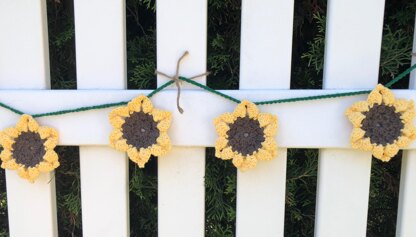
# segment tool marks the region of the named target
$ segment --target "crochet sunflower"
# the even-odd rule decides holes
[[[214,120],[215,127],[219,136],[215,145],[215,156],[224,160],[232,160],[233,165],[243,171],[247,170],[256,166],[258,160],[272,160],[277,154],[277,146],[274,137],[277,131],[277,117],[271,114],[265,113],[261,113],[255,104],[244,99],[236,108],[233,113],[225,113]]]
[[[379,84],[369,95],[367,101],[361,101],[354,104],[346,110],[346,115],[354,127],[351,134],[351,144],[353,148],[366,151],[372,151],[373,156],[385,162],[389,161],[393,157],[398,153],[399,149],[407,147],[416,137],[416,127],[412,124],[416,114],[415,111],[413,101],[401,99],[396,99],[391,91],[387,88]]]
[[[110,145],[117,150],[127,152],[128,157],[141,168],[143,168],[150,158],[151,155],[157,156],[161,156],[167,153],[171,148],[171,143],[167,132],[171,123],[171,112],[161,110],[154,108],[149,98],[143,95],[140,95],[129,102],[127,106],[115,108],[109,115],[110,122],[114,129],[110,135]]]
[[[17,170],[19,176],[33,183],[37,179],[41,172],[50,172],[59,166],[58,156],[54,149],[58,142],[58,133],[55,129],[45,126],[41,126],[29,115],[23,114],[15,127],[10,127],[3,130],[0,134],[0,143],[3,148],[3,150],[0,155],[2,162],[1,167],[4,169]]]

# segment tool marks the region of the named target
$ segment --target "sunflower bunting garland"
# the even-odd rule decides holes
[[[345,112],[354,127],[351,136],[351,143],[353,148],[368,151],[372,151],[373,156],[385,162],[389,161],[393,157],[398,153],[399,149],[407,147],[416,137],[416,127],[412,124],[416,114],[415,111],[413,101],[401,99],[396,99],[391,91],[387,88],[379,84],[369,95],[367,101],[361,101],[354,104]]]
[[[2,162],[1,167],[4,169],[17,170],[19,176],[32,182],[33,182],[37,179],[41,172],[50,172],[59,166],[58,156],[54,149],[58,142],[58,132],[52,128],[44,126],[39,126],[37,122],[30,115],[22,115],[15,127],[10,127],[3,130],[0,135],[0,143],[3,148],[3,150],[0,155]]]
[[[129,158],[141,168],[143,168],[150,158],[151,155],[157,156],[161,156],[167,153],[171,148],[171,143],[167,131],[169,129],[171,122],[171,113],[154,108],[149,98],[143,95],[141,95],[129,102],[127,106],[115,108],[109,115],[110,122],[114,128],[110,136],[110,145],[117,150],[127,152]]]
[[[226,160],[232,159],[233,164],[238,168],[243,171],[247,170],[256,166],[258,160],[272,160],[277,154],[277,146],[274,137],[277,131],[277,117],[271,114],[265,113],[260,113],[255,104],[244,99],[236,108],[233,113],[225,113],[214,120],[215,127],[219,136],[215,145],[215,155],[219,158]]]

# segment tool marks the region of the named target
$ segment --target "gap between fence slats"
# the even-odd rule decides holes
[[[416,151],[404,151],[403,153],[401,173],[400,184],[399,204],[398,209],[398,217],[396,231],[396,236],[399,237],[416,236],[416,202],[413,200],[416,200],[416,187],[414,183],[416,179]],[[416,89],[416,72],[411,72],[410,79],[409,88]],[[413,40],[413,52],[416,52],[416,17],[415,19],[415,28]],[[416,64],[416,55],[413,55],[411,63],[412,65]]]

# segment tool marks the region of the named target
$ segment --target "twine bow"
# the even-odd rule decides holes
[[[185,51],[182,56],[178,59],[176,67],[176,71],[174,76],[170,76],[162,72],[156,70],[155,73],[156,75],[160,75],[165,77],[174,81],[177,88],[177,99],[176,97],[177,107],[178,110],[181,114],[185,111],[181,108],[180,103],[180,99],[181,87],[180,85],[181,81],[179,78],[179,74],[180,64],[183,59],[190,54],[189,53],[188,51]],[[204,76],[206,76],[210,74],[210,72],[206,72],[192,77],[187,78],[189,79],[193,79],[198,78]]]

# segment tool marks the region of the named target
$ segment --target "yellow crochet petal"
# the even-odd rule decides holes
[[[411,141],[408,137],[404,136],[400,136],[397,140],[395,144],[400,148],[405,148],[409,146],[411,142]]]
[[[53,150],[50,150],[46,151],[46,152],[43,158],[43,159],[51,163],[52,163],[56,161],[58,161],[58,157],[57,153]]]
[[[140,148],[139,151],[139,156],[140,160],[146,163],[150,158],[152,153],[154,153],[149,150],[151,149]],[[161,152],[163,152],[162,150]],[[153,146],[152,147],[153,149]],[[159,155],[160,157],[160,154]]]
[[[215,144],[215,149],[217,150],[221,150],[225,148],[228,144],[228,140],[224,137],[218,137]]]
[[[277,124],[277,117],[271,114],[267,113],[260,113],[258,117],[258,122],[259,120],[260,127],[264,127],[270,124]]]
[[[31,119],[34,119],[29,115],[25,114],[23,115],[22,115],[16,125],[16,128],[21,132],[27,132],[28,130],[28,124]]]
[[[10,137],[11,138],[17,138],[20,134],[20,133],[17,129],[13,127],[8,127],[10,128],[7,128],[2,131],[3,133],[4,134]]]
[[[13,145],[15,142],[14,140],[7,136],[2,134],[0,137],[0,143],[1,145],[4,149],[13,150]]]
[[[128,107],[126,106],[122,106],[124,107],[118,107],[114,109],[110,112],[109,117],[110,120],[115,117],[128,117],[130,116],[130,112]]]
[[[239,154],[235,156],[232,161],[233,165],[237,168],[243,167],[242,166],[244,162],[244,159],[242,155],[240,154]]]
[[[123,151],[127,151],[129,148],[129,144],[128,146],[127,141],[126,139],[123,139],[116,141],[114,145],[114,147],[116,150]]]
[[[50,138],[52,137],[49,138],[45,141],[44,146],[46,150],[50,150],[54,149],[57,145],[58,143],[58,139],[56,138]]]
[[[277,145],[274,139],[275,138],[270,137],[266,137],[265,141],[262,144],[263,147],[262,148],[271,152],[276,151],[277,149]]]
[[[149,98],[144,96],[142,104],[142,109],[144,113],[150,113],[153,109],[153,105],[150,100]]]
[[[250,101],[244,100],[239,104],[238,104],[233,113],[233,116],[236,118],[240,117],[244,117],[246,116],[247,108],[247,104],[251,102],[248,102]]]
[[[258,160],[270,160],[274,159],[274,157],[270,152],[263,149],[259,149],[257,153],[254,155],[256,156]]]
[[[167,118],[168,119],[165,119],[161,121],[157,124],[157,128],[158,128],[160,132],[164,132],[168,131],[169,128],[171,123],[171,120]]]
[[[154,108],[152,112],[154,122],[158,122],[165,119],[171,119],[171,112],[167,111],[165,111],[157,109]]]
[[[415,139],[416,135],[416,129],[414,125],[409,123],[405,124],[403,129],[402,130],[402,134],[406,136],[412,140]]]
[[[137,161],[139,158],[139,153],[136,147],[132,147],[128,149],[127,152],[128,157],[133,161]]]
[[[18,170],[18,174],[21,178],[30,180],[29,178],[29,174],[27,169],[24,167],[19,167]]]
[[[39,128],[39,126],[35,119],[34,120],[31,116],[30,119],[28,121],[28,130],[32,132],[37,132]]]
[[[382,96],[382,100],[384,104],[389,105],[393,105],[395,101],[395,97],[392,91],[380,84],[377,87],[381,88],[379,90]]]
[[[39,170],[37,168],[33,167],[34,168],[29,168],[28,171],[29,181],[33,182],[33,181],[37,179],[40,174]]]
[[[351,137],[351,142],[355,142],[363,138],[365,134],[365,131],[360,128],[355,128],[352,130]]]
[[[166,151],[165,147],[161,146],[157,144],[153,144],[150,149],[150,150],[149,155],[150,153],[150,152],[155,156],[162,156],[166,154],[167,153],[167,149]]]
[[[228,130],[229,132],[230,127],[224,122],[219,122],[215,124],[215,128],[219,136],[226,137],[227,135]]]
[[[52,165],[53,169],[57,169],[55,168],[59,167],[60,164],[59,161],[55,161],[51,163],[53,164]]]
[[[257,163],[257,158],[256,160],[254,156],[248,156],[246,159],[245,158],[239,168],[242,171],[246,171],[255,167],[256,167]]]
[[[161,146],[171,146],[171,142],[169,137],[167,133],[165,132],[161,132],[159,136],[156,140],[157,144],[159,144]]]
[[[366,101],[361,101],[354,103],[352,106],[347,109],[346,114],[353,112],[365,112],[369,111],[369,103]]]
[[[249,101],[247,101],[246,104],[246,110],[249,118],[257,118],[259,114],[259,110],[255,104]]]
[[[371,91],[369,95],[367,100],[370,105],[371,106],[375,104],[381,104],[383,100],[383,97],[381,93],[380,92],[381,88],[380,86],[382,85],[378,85],[373,91]]]
[[[399,147],[395,144],[387,144],[384,151],[384,155],[385,157],[389,157],[391,158],[395,156],[399,151]]]
[[[394,103],[395,111],[398,112],[403,112],[409,109],[415,110],[414,109],[414,105],[413,101],[409,100],[401,99],[397,99]]]
[[[379,158],[377,159],[382,159],[383,157],[384,151],[384,147],[381,145],[376,145],[378,146],[374,146],[372,153],[374,157]]]
[[[145,97],[141,95],[141,96],[135,98],[129,102],[127,106],[130,112],[139,112],[141,111],[142,103],[142,102],[144,98]]]
[[[225,160],[233,159],[234,157],[234,152],[233,152],[231,147],[227,147],[217,152],[217,149],[216,151],[216,155],[217,157],[222,159]]]
[[[2,166],[2,168],[11,170],[15,170],[19,168],[22,165],[17,164],[15,160],[13,159],[7,161],[3,161]]]
[[[119,129],[123,127],[121,126],[125,123],[125,119],[121,118],[123,117],[116,116],[111,118],[110,117],[110,122],[113,127]]]
[[[351,112],[346,114],[348,118],[355,128],[356,127],[361,127],[361,125],[362,121],[366,118],[365,117],[361,112]]]
[[[274,137],[276,135],[277,131],[277,123],[275,123],[267,125],[264,129],[264,134],[265,136]]]
[[[415,118],[416,114],[414,110],[406,110],[408,111],[403,112],[400,118],[401,118],[403,122],[408,123],[413,122],[414,118]]]
[[[371,143],[370,138],[362,138],[364,139],[360,139],[354,142],[351,142],[352,148],[366,151],[370,151],[372,150],[374,146]]]
[[[224,122],[228,124],[233,123],[236,119],[233,115],[232,113],[225,113],[221,115],[217,118],[215,119],[220,120],[217,122],[221,121]]]
[[[53,134],[52,128],[45,126],[41,126],[38,130],[38,134],[40,135],[41,139],[45,139],[49,137]]]
[[[123,132],[119,129],[114,129],[110,134],[109,141],[110,139],[110,144],[115,144],[116,141],[120,140],[123,136]]]
[[[11,151],[7,149],[2,149],[4,150],[0,153],[0,157],[2,161],[7,161],[12,159],[12,155]]]
[[[54,169],[51,163],[47,162],[40,162],[37,167],[40,172],[49,172],[53,170]]]

